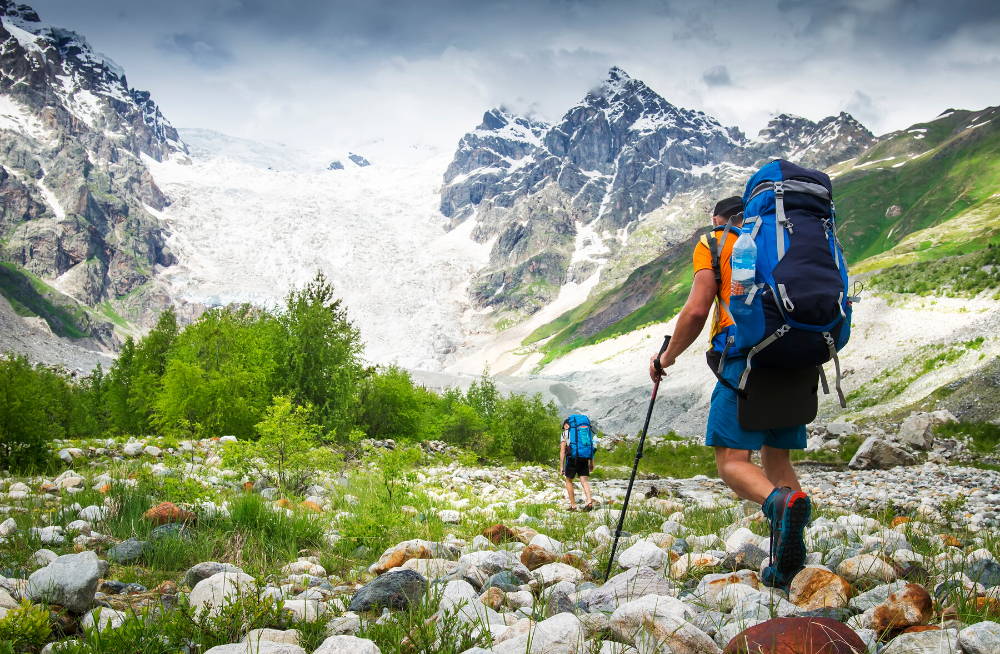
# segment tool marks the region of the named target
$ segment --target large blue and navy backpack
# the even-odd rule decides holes
[[[744,218],[741,230],[754,238],[757,251],[755,283],[745,295],[730,297],[728,309],[736,325],[735,334],[728,335],[724,357],[746,357],[747,365],[739,381],[739,390],[743,391],[752,368],[800,368],[816,365],[826,393],[830,391],[821,365],[833,359],[836,371],[836,388],[842,407],[846,402],[840,384],[841,372],[837,353],[849,341],[852,301],[848,294],[848,273],[843,251],[837,237],[831,179],[823,172],[804,168],[783,160],[775,160],[765,165],[749,180],[743,196]]]
[[[569,445],[569,456],[573,458],[594,459],[595,449],[590,420],[586,415],[580,414],[572,414],[563,422],[568,425],[569,429],[568,441]]]

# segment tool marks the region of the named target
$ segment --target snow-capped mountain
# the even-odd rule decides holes
[[[159,161],[186,149],[147,92],[129,88],[124,72],[113,62],[95,51],[80,34],[44,23],[30,6],[0,0],[0,181],[0,226],[3,259],[51,284],[55,302],[71,305],[76,301],[90,308],[107,301],[112,310],[138,320],[150,317],[152,306],[161,306],[166,297],[158,296],[153,282],[157,269],[174,263],[161,227],[150,211],[164,208],[168,202],[149,174],[142,157]],[[79,329],[93,334],[92,325],[78,324]],[[88,313],[82,320],[86,323],[99,319]]]
[[[598,283],[591,278],[613,268],[616,276],[657,256],[666,245],[686,239],[717,195],[740,192],[742,183],[765,158],[784,157],[821,167],[855,156],[875,140],[871,133],[846,113],[816,122],[784,115],[777,117],[754,141],[703,112],[675,107],[642,82],[615,66],[604,81],[551,125],[499,109],[488,110],[481,125],[461,139],[452,163],[445,172],[440,207],[452,226],[473,220],[473,239],[491,246],[490,265],[478,275],[471,289],[473,303],[490,311],[495,324],[505,325],[522,320],[553,301],[567,283]],[[640,261],[632,236],[651,220],[657,232],[673,234],[668,239],[639,239]],[[617,265],[622,257],[628,258],[625,267]]]

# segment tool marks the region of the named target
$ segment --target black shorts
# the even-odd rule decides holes
[[[577,476],[586,477],[590,475],[590,464],[593,459],[567,457],[564,464],[563,473],[565,477],[572,479]]]

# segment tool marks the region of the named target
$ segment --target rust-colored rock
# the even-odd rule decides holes
[[[772,619],[749,628],[738,634],[730,641],[724,650],[724,654],[865,654],[867,647],[854,630],[839,621],[828,618],[789,617]]]
[[[506,599],[505,594],[502,590],[494,586],[491,586],[479,597],[483,604],[494,610],[500,610],[504,604]]]
[[[101,486],[98,490],[101,494],[107,494],[111,489],[111,485],[106,483]]]
[[[530,527],[524,526],[516,526],[510,529],[514,534],[516,539],[526,545],[539,533]]]
[[[569,553],[561,555],[557,560],[562,563],[564,563],[580,570],[585,573],[590,572],[590,566],[584,559],[574,554]]]
[[[899,633],[916,633],[926,631],[933,631],[940,630],[940,626],[934,625],[918,625],[914,626],[908,627]]]
[[[385,552],[371,569],[374,574],[379,575],[390,569],[401,566],[410,559],[430,559],[435,557],[427,541],[412,540],[401,543]]]
[[[519,541],[518,536],[513,530],[502,524],[496,524],[485,529],[481,534],[496,545],[510,542]]]
[[[794,577],[789,588],[789,600],[801,609],[810,611],[825,608],[843,608],[848,605],[848,601],[852,594],[851,584],[838,575],[824,568],[807,566]]]
[[[291,502],[286,498],[280,498],[274,502],[274,505],[280,508],[288,508],[291,506]]]
[[[194,514],[181,508],[170,502],[164,502],[151,508],[144,513],[144,518],[156,525],[171,523],[180,523],[193,522],[197,519]]]
[[[958,548],[962,548],[963,546],[961,542],[955,536],[946,534],[942,534],[939,536],[941,541],[945,546]]]
[[[167,580],[160,583],[152,592],[161,595],[176,595],[178,591],[177,583]]]
[[[244,491],[249,492],[253,491],[254,487],[254,483],[255,482],[247,481],[243,483],[243,487]]]
[[[305,500],[299,505],[303,508],[309,511],[319,513],[323,513],[323,508],[315,502],[309,500]]]
[[[911,517],[901,516],[897,516],[892,519],[891,524],[893,528],[911,521]]]
[[[875,608],[871,624],[871,628],[880,633],[892,630],[897,630],[913,626],[924,625],[931,618],[933,610],[932,600],[927,590],[918,584],[910,583],[901,590],[891,594],[885,602]]]
[[[535,545],[528,545],[522,551],[520,557],[521,562],[530,570],[534,570],[539,567],[556,561],[556,557],[551,553],[539,546]]]
[[[992,597],[977,597],[975,600],[975,605],[978,611],[980,611],[987,615],[1000,616],[1000,600]]]

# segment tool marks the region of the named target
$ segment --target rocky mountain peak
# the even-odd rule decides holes
[[[27,22],[40,22],[40,19],[36,11],[28,5],[20,4],[7,0],[0,0],[0,16],[5,16],[20,19]]]
[[[803,117],[790,114],[780,114],[774,117],[750,144],[751,153],[758,158],[786,157],[808,167],[825,168],[833,164],[856,156],[875,143],[875,136],[849,113],[841,112],[835,116],[830,116],[816,122]]]

